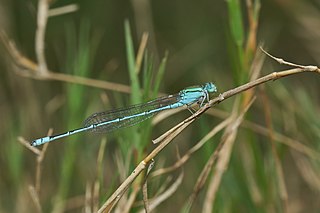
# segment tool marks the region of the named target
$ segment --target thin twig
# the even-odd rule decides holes
[[[141,69],[141,66],[143,58],[147,43],[148,39],[148,33],[144,32],[142,35],[141,41],[140,44],[137,55],[136,60],[135,67],[135,71],[137,72],[137,76],[138,75]]]
[[[231,115],[233,121],[226,129],[221,142],[223,144],[221,149],[219,153],[219,159],[217,163],[214,177],[213,175],[209,184],[207,194],[206,194],[203,208],[203,212],[212,212],[214,205],[215,197],[221,182],[222,177],[229,163],[231,154],[236,137],[238,130],[240,125],[243,120],[244,116],[254,102],[255,98],[253,98],[246,106],[243,111],[239,113],[235,110]],[[235,107],[234,109],[239,108]]]
[[[179,160],[175,162],[175,164],[166,168],[161,168],[155,171],[151,174],[151,177],[154,177],[165,174],[174,170],[182,166],[191,158],[192,154],[196,152],[198,150],[208,141],[219,132],[227,125],[231,122],[231,119],[225,119],[225,120],[216,126],[206,135],[190,149],[187,151],[185,155],[178,159]]]
[[[225,141],[222,140],[218,145],[212,154],[201,172],[193,189],[193,191],[189,198],[185,208],[186,212],[189,212],[191,209],[193,204],[197,197],[199,193],[202,189],[206,181],[215,162],[223,146]],[[233,109],[233,113],[227,118],[223,121],[225,121],[225,125],[223,126],[229,126],[235,120],[234,115],[234,114],[236,111],[237,107],[234,107]],[[234,106],[238,106],[238,101],[235,102]],[[220,126],[222,124],[221,122]]]
[[[143,201],[144,205],[145,213],[149,213],[150,211],[149,203],[148,198],[147,181],[149,175],[154,165],[154,160],[150,161],[150,162],[144,178],[142,190],[143,194]]]
[[[299,172],[304,180],[309,186],[311,188],[319,192],[320,190],[320,177],[319,177],[317,164],[313,164],[313,162],[308,161],[305,156],[300,155],[300,154],[293,151],[291,151],[292,158],[293,158],[295,163],[297,166]]]
[[[181,173],[177,179],[175,181],[166,191],[159,195],[150,202],[150,211],[154,210],[156,207],[164,201],[166,200],[175,192],[182,182],[184,175],[184,174],[182,171]],[[141,213],[142,213],[142,211],[138,212]]]
[[[44,145],[40,153],[41,154],[37,156],[36,174],[35,187],[36,190],[39,195],[40,191],[41,185],[42,167],[42,163],[45,156],[46,152],[47,149],[49,144],[45,146]],[[48,136],[52,135],[53,131],[53,130],[51,127],[48,131],[47,136]]]
[[[224,144],[223,142],[220,142],[218,146],[217,146],[215,150],[210,157],[199,176],[195,185],[193,189],[193,191],[188,200],[185,211],[188,212],[191,210],[192,206],[198,195],[200,191],[203,187],[217,158],[220,151]]]
[[[45,48],[45,33],[48,16],[49,2],[46,0],[39,0],[38,5],[37,24],[37,26],[35,38],[35,48],[38,64],[39,62],[38,70],[39,74],[40,74],[44,76],[47,74],[47,67],[44,50]]]
[[[16,73],[22,76],[40,80],[51,81],[49,80],[60,81],[70,83],[79,84],[92,87],[104,89],[121,92],[126,93],[130,93],[131,91],[130,87],[122,84],[93,79],[76,76],[60,73],[55,72],[48,70],[46,76],[41,76],[37,75],[39,67],[35,62],[24,56],[19,52],[12,40],[8,39],[5,33],[1,31],[0,38],[5,47],[8,52],[14,63],[22,69]]]
[[[147,163],[161,152],[174,138],[194,121],[198,117],[214,105],[219,103],[235,95],[269,81],[276,80],[283,77],[300,73],[307,72],[314,72],[320,74],[320,71],[318,67],[311,69],[309,65],[305,67],[300,65],[298,65],[302,68],[296,68],[288,70],[278,72],[274,72],[270,74],[248,83],[227,91],[221,94],[217,97],[212,99],[195,113],[171,129],[169,130],[171,134],[166,134],[166,136],[161,138],[160,143],[144,160],[140,162],[138,166],[135,169],[129,176],[108,199],[104,205],[100,208],[98,212],[102,212],[106,211],[109,212],[118,201],[129,186],[134,180],[145,168]]]
[[[73,12],[77,11],[79,8],[80,7],[76,4],[71,4],[69,5],[60,7],[51,9],[48,12],[48,16],[50,17],[62,15]]]
[[[313,159],[320,159],[320,154],[316,151],[310,148],[299,141],[282,134],[274,131],[274,140],[285,145],[291,148],[308,156]],[[269,136],[269,130],[265,127],[256,123],[246,120],[244,120],[241,125],[243,127],[251,130],[259,134],[263,135],[267,137]],[[229,113],[216,109],[215,110],[211,110],[207,113],[223,119],[226,119]]]
[[[285,183],[285,178],[283,173],[283,169],[281,165],[281,161],[278,153],[276,148],[276,144],[274,138],[274,133],[272,125],[271,114],[271,108],[267,98],[264,94],[262,97],[264,102],[263,107],[264,105],[265,118],[268,130],[269,130],[269,137],[271,145],[272,154],[274,158],[275,165],[277,177],[276,176],[279,186],[278,184],[278,189],[282,203],[282,211],[286,213],[287,211],[288,213],[288,195]]]
[[[38,193],[37,193],[35,188],[33,186],[29,186],[29,192],[31,196],[32,200],[36,207],[36,209],[38,213],[42,213],[42,209],[40,203]]]
[[[140,173],[146,168],[146,163],[143,161],[141,161],[138,165],[133,171],[127,178],[118,188],[109,198],[102,206],[98,211],[98,213],[107,212],[111,211],[114,206],[119,200],[123,194],[126,190]]]
[[[105,149],[107,142],[107,138],[105,137],[103,137],[99,148],[97,160],[96,167],[96,176],[93,188],[93,212],[97,212],[99,207],[99,200],[100,184],[102,172],[102,164],[105,151]]]
[[[37,156],[41,154],[41,152],[38,148],[31,146],[29,141],[25,140],[23,137],[19,136],[17,139],[21,144],[30,150],[35,154],[37,155]]]
[[[266,51],[261,47],[259,48],[267,55],[276,61],[280,64],[288,65],[289,66],[293,67],[300,68],[306,71],[315,71],[320,73],[320,71],[318,67],[313,65],[308,65],[306,66],[293,63],[285,61],[284,59],[276,57],[272,55]]]
[[[255,1],[254,4],[258,7],[253,7],[252,0],[246,0],[247,12],[248,19],[249,25],[249,32],[247,38],[246,46],[245,50],[247,55],[248,53],[256,50],[256,41],[257,35],[258,23],[259,17],[257,17],[258,13],[259,15],[260,5],[259,1]]]
[[[44,145],[42,150],[39,149],[31,146],[30,144],[31,143],[27,141],[22,137],[18,137],[18,141],[36,154],[37,158],[36,159],[37,164],[36,165],[35,186],[29,186],[29,191],[31,195],[31,197],[33,201],[34,202],[38,212],[42,212],[41,206],[40,204],[39,197],[41,185],[42,165],[48,145],[45,146]],[[53,130],[51,129],[50,128],[47,135],[51,135]]]
[[[89,201],[92,201],[92,196],[93,198],[92,193],[92,185],[90,181],[87,181],[86,186],[85,195],[84,208],[84,212],[86,213],[90,213],[92,212],[91,207],[91,202]]]
[[[166,111],[166,110],[163,111],[154,116],[154,118],[152,120],[152,124],[153,126],[159,123],[163,120],[164,120],[169,117],[170,117],[175,114],[186,109],[183,108],[181,107],[179,108],[177,108],[169,110]]]
[[[141,187],[142,186],[134,184],[132,188],[133,188],[132,193],[131,191],[130,195],[125,204],[123,207],[123,209],[117,209],[120,211],[116,211],[114,212],[125,213],[129,213],[131,208],[132,208],[132,206],[136,199],[139,191],[140,191]]]
[[[36,176],[35,187],[37,192],[40,193],[41,184],[42,168],[42,163],[45,156],[45,154],[49,144],[44,146],[43,147],[39,156],[37,156],[37,161],[36,172]]]

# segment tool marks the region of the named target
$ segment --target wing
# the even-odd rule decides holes
[[[151,110],[158,109],[166,108],[165,107],[178,102],[180,99],[180,94],[174,94],[176,95],[171,95],[155,99],[146,103],[133,105],[129,107],[112,110],[104,112],[95,113],[90,116],[85,120],[84,125],[86,127],[99,124],[99,125],[91,130],[93,132],[109,132],[117,129],[131,126],[141,122],[153,116],[163,110],[155,111],[157,112],[147,113]],[[127,119],[121,119],[126,117],[130,117]],[[132,116],[134,115],[140,115],[138,116]],[[114,120],[114,122],[108,122]],[[119,119],[119,121],[115,120]]]

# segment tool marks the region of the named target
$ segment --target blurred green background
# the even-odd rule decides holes
[[[104,89],[61,81],[37,79],[36,74],[16,65],[6,49],[2,39],[0,63],[1,74],[0,83],[0,139],[0,212],[95,212],[139,162],[155,147],[150,141],[191,114],[186,110],[171,116],[154,126],[149,120],[137,126],[109,134],[80,134],[54,142],[48,146],[41,164],[40,186],[35,187],[40,199],[38,205],[32,194],[37,176],[37,155],[18,141],[28,141],[45,136],[51,127],[55,133],[64,132],[81,126],[86,117],[93,113],[149,100],[156,97],[160,93],[173,94],[186,87],[212,81],[216,84],[220,93],[249,81],[251,68],[256,54],[260,54],[259,45],[263,46],[272,54],[298,64],[320,65],[320,2],[315,0],[279,0],[263,1],[245,0],[207,1],[138,0],[126,1],[71,1],[57,0],[50,2],[50,9],[76,3],[78,11],[48,18],[45,36],[45,53],[48,69],[55,72],[127,85],[131,93],[119,92],[116,88]],[[225,172],[214,202],[214,212],[319,212],[320,173],[319,154],[313,157],[283,144],[287,141],[297,140],[318,153],[320,148],[320,79],[318,74],[302,73],[262,85],[255,89],[256,100],[246,116],[246,120],[270,129],[270,135],[264,135],[253,128],[239,128],[228,166]],[[171,211],[187,212],[184,208],[196,182],[204,166],[220,141],[222,133],[218,133],[183,166],[170,173],[148,180],[149,198],[158,196],[162,187],[167,188],[177,179],[182,170],[184,174],[182,182],[174,193],[156,208],[156,212]],[[35,41],[38,1],[0,0],[0,25],[2,33],[14,42],[21,54],[36,62]],[[177,160],[177,148],[181,156],[213,128],[225,119],[232,110],[236,99],[232,98],[216,106],[209,115],[204,115],[178,136],[156,159],[154,170],[173,165]],[[144,31],[148,33],[148,41],[141,67],[137,75],[134,63]],[[261,70],[260,76],[289,68],[266,57]],[[208,180],[189,212],[198,212],[202,210],[208,184]],[[138,192],[129,212],[138,212],[142,207],[142,193]],[[89,199],[95,188],[99,184],[97,198]],[[277,133],[288,136],[282,140],[271,136]],[[99,150],[104,154],[101,161],[97,163]],[[125,200],[135,189],[129,188]],[[240,96],[240,102],[245,103],[246,96]],[[278,168],[282,169],[283,177],[279,176]],[[216,174],[214,168],[209,177]]]

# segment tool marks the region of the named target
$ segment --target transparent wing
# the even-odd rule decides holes
[[[146,114],[141,116],[138,116],[123,120],[117,122],[107,123],[107,121],[111,121],[116,119],[125,117],[150,111],[151,110],[161,108],[170,105],[179,101],[180,97],[179,93],[174,95],[170,95],[165,97],[161,97],[157,99],[141,104],[133,105],[129,107],[112,110],[104,112],[95,113],[88,117],[84,122],[84,126],[87,127],[94,124],[100,124],[106,122],[106,124],[94,128],[89,131],[96,132],[109,132],[117,129],[131,126],[141,122],[155,115],[159,111],[151,113]]]

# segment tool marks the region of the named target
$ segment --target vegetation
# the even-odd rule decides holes
[[[40,1],[0,1],[2,26],[0,64],[1,68],[0,91],[1,104],[0,195],[0,212],[102,212],[116,209],[121,212],[157,211],[155,212],[318,212],[319,207],[318,196],[320,189],[320,137],[319,60],[317,56],[319,33],[319,4],[315,1],[261,1],[257,0],[195,1],[176,2],[172,1],[77,1],[74,5],[67,1]],[[93,113],[145,102],[166,94],[174,94],[186,87],[205,83],[213,81],[219,90],[204,107],[192,106],[198,111],[192,114],[185,108],[163,112],[138,125],[110,133],[100,134],[81,133],[38,147],[31,147],[28,143],[37,138],[82,127],[84,119]]]

